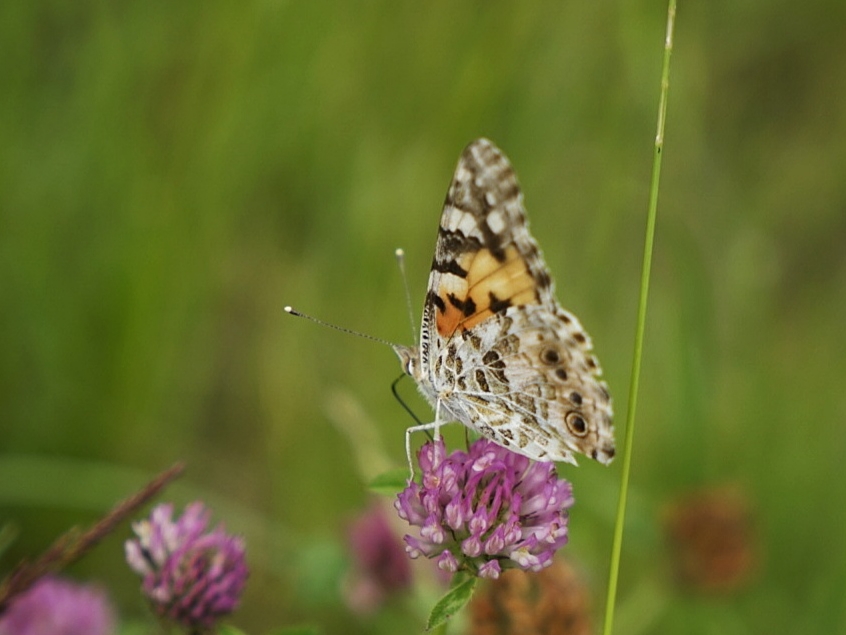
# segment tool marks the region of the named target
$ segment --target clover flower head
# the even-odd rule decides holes
[[[0,618],[0,635],[42,635],[48,633],[52,635],[112,635],[115,631],[115,618],[113,609],[103,591],[94,586],[82,585],[60,578],[49,576],[39,580],[29,589],[12,600],[7,611]]]
[[[467,635],[488,635],[493,632],[502,635],[524,635],[528,633],[539,633],[563,635],[590,635],[594,632],[591,624],[592,612],[588,588],[575,568],[560,557],[556,557],[552,565],[537,573],[513,569],[505,572],[500,578],[481,585],[470,602]],[[508,619],[503,621],[503,607],[507,607]]]
[[[237,607],[248,573],[245,558],[245,546],[242,538],[227,534],[221,525],[207,532],[210,514],[200,501],[188,505],[183,515],[174,521],[172,504],[162,504],[154,508],[149,519],[134,523],[133,528],[137,538],[126,541],[125,548],[127,561],[131,568],[142,577],[142,590],[157,614],[189,628],[211,628],[219,618],[231,612]]]
[[[400,517],[418,529],[418,535],[405,535],[406,551],[413,559],[422,556],[435,560],[441,569],[452,572],[464,570],[481,577],[495,579],[507,568],[537,571],[549,565],[555,552],[568,542],[568,510],[574,503],[570,482],[558,479],[553,463],[534,462],[485,439],[474,441],[467,452],[455,451],[448,455],[441,439],[423,445],[417,455],[422,474],[421,484],[411,482],[398,496],[394,505]]]
[[[374,502],[353,521],[349,527],[347,537],[352,559],[352,567],[345,586],[345,598],[349,606],[358,613],[366,614],[374,611],[390,597],[410,588],[412,580],[411,564],[405,554],[402,542],[398,533],[392,527],[384,509],[378,502]]]

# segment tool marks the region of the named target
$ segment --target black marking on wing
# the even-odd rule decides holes
[[[477,309],[476,304],[471,297],[468,297],[464,300],[459,299],[454,294],[450,294],[446,297],[452,305],[461,311],[464,316],[467,317],[474,315]]]
[[[468,272],[460,266],[456,260],[450,259],[442,261],[433,260],[432,269],[441,273],[447,273],[455,275],[461,278],[467,278]]]
[[[478,189],[474,188],[474,193],[478,198],[481,205],[481,218],[477,216],[476,220],[483,237],[483,244],[491,253],[497,261],[501,263],[505,261],[506,256],[504,246],[504,242],[513,242],[510,235],[510,231],[508,232],[507,241],[503,241],[503,234],[494,232],[487,223],[487,217],[492,210],[502,208],[502,203],[498,202],[493,206],[489,205],[485,195],[486,191],[482,189]]]
[[[436,254],[452,254],[478,251],[483,247],[478,238],[472,236],[468,237],[460,230],[450,230],[441,226],[439,230],[438,243]]]
[[[493,292],[489,292],[489,307],[492,313],[500,313],[506,311],[511,305],[511,301],[508,299],[499,299]]]
[[[437,307],[442,313],[446,311],[446,305],[442,298],[433,291],[429,291],[427,295],[427,304],[430,303]]]

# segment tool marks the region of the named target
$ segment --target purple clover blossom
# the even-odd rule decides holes
[[[480,577],[496,579],[503,570],[510,568],[537,571],[551,564],[554,552],[568,542],[568,510],[574,503],[570,482],[558,479],[553,463],[534,462],[483,438],[472,443],[468,452],[456,451],[447,456],[443,440],[427,443],[417,452],[422,475],[422,485],[412,482],[398,495],[395,506],[400,517],[419,528],[419,537],[405,535],[406,550],[412,559],[421,556],[436,560],[439,568],[451,572],[466,570]]]
[[[7,611],[0,618],[0,635],[112,635],[115,631],[115,619],[113,610],[104,592],[93,586],[79,585],[69,581],[53,577],[47,577],[39,580],[29,589],[12,600]]]
[[[405,554],[402,542],[397,532],[392,528],[385,510],[379,502],[375,501],[352,522],[348,531],[348,543],[352,560],[352,567],[345,584],[344,595],[350,608],[361,614],[372,613],[390,597],[409,589],[412,581],[411,565]]]
[[[126,559],[132,569],[142,577],[142,589],[157,614],[189,628],[211,628],[220,617],[231,612],[237,607],[248,573],[245,561],[245,546],[242,538],[226,534],[222,526],[206,532],[210,514],[201,501],[188,504],[183,515],[176,521],[172,520],[173,508],[172,504],[161,504],[153,509],[149,520],[142,520],[132,525],[138,539],[125,541]]]

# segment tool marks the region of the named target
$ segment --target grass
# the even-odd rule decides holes
[[[644,248],[631,374],[626,412],[624,443],[622,447],[621,481],[610,561],[608,587],[603,628],[604,635],[609,635],[613,632],[619,571],[625,527],[625,520],[632,463],[637,402],[642,364],[650,279],[654,247],[661,171],[665,137],[667,110],[670,82],[670,63],[673,46],[676,12],[677,8],[675,0],[669,0],[668,15],[661,77],[655,142],[653,153],[653,165],[644,241]]]
[[[388,391],[400,368],[390,350],[286,318],[287,303],[334,322],[404,343],[410,335],[392,250],[405,247],[415,306],[421,301],[440,207],[459,150],[476,136],[489,136],[508,153],[523,183],[529,215],[558,283],[559,297],[589,328],[620,412],[628,380],[666,3],[378,4],[325,3],[123,3],[6,3],[0,11],[0,118],[0,411],[0,466],[76,465],[79,494],[49,499],[51,470],[14,471],[0,490],[0,519],[21,529],[2,565],[46,545],[71,522],[85,522],[115,501],[108,475],[147,474],[184,457],[190,468],[179,500],[215,495],[228,526],[252,532],[254,519],[273,540],[254,542],[256,572],[237,622],[258,632],[283,623],[316,622],[328,631],[393,632],[422,622],[397,607],[353,627],[336,591],[344,524],[364,504],[366,493],[349,445],[328,416],[329,398],[339,387],[352,394],[395,465],[402,466],[405,416]],[[845,487],[839,468],[846,435],[844,312],[846,308],[846,190],[842,177],[846,157],[841,4],[818,1],[804,7],[753,0],[680,5],[658,227],[616,632],[781,632],[844,631]],[[683,590],[672,579],[658,518],[665,503],[695,488],[724,483],[740,485],[753,503],[765,563],[744,592],[714,599]],[[591,584],[597,607],[604,591],[618,468],[584,464],[564,471],[577,491],[569,552]],[[119,539],[74,570],[81,576],[105,579],[127,615],[142,611],[131,575],[119,570]]]

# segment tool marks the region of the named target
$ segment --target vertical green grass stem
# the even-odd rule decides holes
[[[663,149],[669,82],[669,75],[676,10],[676,0],[669,0],[661,81],[658,117],[646,229],[639,300],[628,405],[620,491],[612,547],[603,635],[612,635],[621,552],[630,473],[636,408],[644,337],[648,295],[657,211],[657,205]]]

